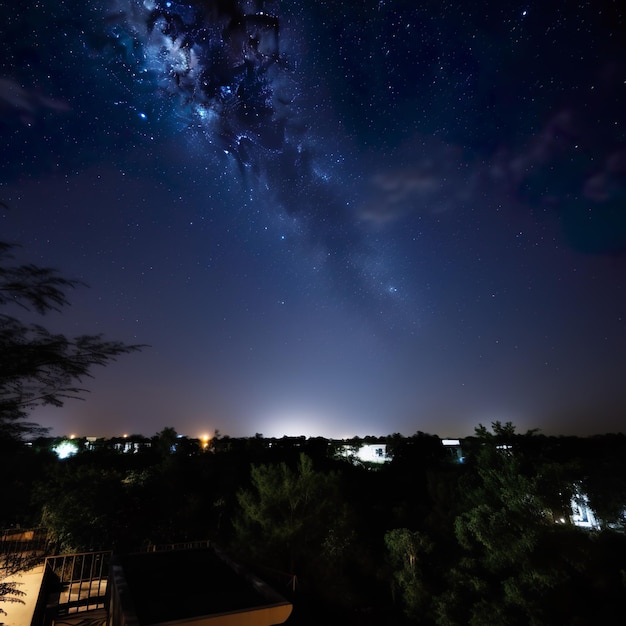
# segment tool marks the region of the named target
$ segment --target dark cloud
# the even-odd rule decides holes
[[[369,159],[365,159],[363,165],[369,175],[358,214],[360,219],[373,226],[385,226],[414,214],[424,214],[435,215],[464,208],[476,196],[476,185],[483,169],[481,164],[469,162],[461,147],[450,145],[431,138],[417,137],[399,147],[391,154],[382,152]]]
[[[41,94],[37,90],[24,88],[10,77],[2,77],[0,81],[0,121],[6,122],[8,118],[18,117],[23,124],[33,124],[41,112],[47,110],[58,112],[66,112],[71,110],[69,104],[61,99],[57,99]]]

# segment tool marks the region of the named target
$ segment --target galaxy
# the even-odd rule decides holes
[[[110,436],[133,432],[149,435],[168,425],[191,437],[217,429],[233,436],[412,434],[418,431],[453,437],[469,435],[478,423],[509,421],[553,435],[623,431],[626,406],[626,45],[624,12],[616,2],[481,3],[473,5],[395,0],[331,2],[117,0],[79,5],[58,0],[5,7],[0,66],[0,239],[20,243],[19,255],[90,285],[71,294],[72,307],[41,321],[65,333],[93,332],[150,347],[95,373],[84,401],[37,409],[32,417],[55,433]]]

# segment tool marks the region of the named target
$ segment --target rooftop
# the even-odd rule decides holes
[[[146,626],[171,622],[175,623],[192,618],[206,617],[202,624],[211,622],[211,617],[237,613],[256,613],[254,622],[245,622],[259,624],[278,624],[284,622],[291,612],[291,604],[263,583],[232,562],[217,549],[205,548],[203,549],[140,553],[120,557],[112,581],[126,598],[120,598],[126,614],[130,610],[139,624]]]

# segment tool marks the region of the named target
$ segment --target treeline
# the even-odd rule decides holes
[[[464,463],[455,462],[438,437],[422,433],[409,437],[393,435],[386,438],[391,461],[375,468],[342,459],[330,440],[295,438],[270,447],[261,436],[236,440],[218,436],[207,450],[196,444],[172,445],[176,432],[167,428],[153,438],[152,445],[130,454],[103,447],[60,460],[45,447],[5,441],[1,454],[7,507],[2,511],[2,526],[47,526],[62,552],[110,549],[125,553],[151,545],[213,538],[295,602],[293,623],[432,624],[573,624],[608,623],[621,609],[626,588],[626,536],[622,533],[626,503],[626,439],[622,434],[585,438],[544,436],[536,433],[516,434],[514,426],[495,422],[490,430],[479,425],[474,436],[463,440]],[[594,530],[580,529],[570,523],[572,498],[586,497],[601,526]]]

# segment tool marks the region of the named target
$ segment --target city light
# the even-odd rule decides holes
[[[57,455],[59,459],[65,459],[72,456],[78,452],[78,446],[76,442],[71,440],[73,440],[73,436],[70,436],[70,440],[65,440],[61,442],[52,448],[52,451]]]

